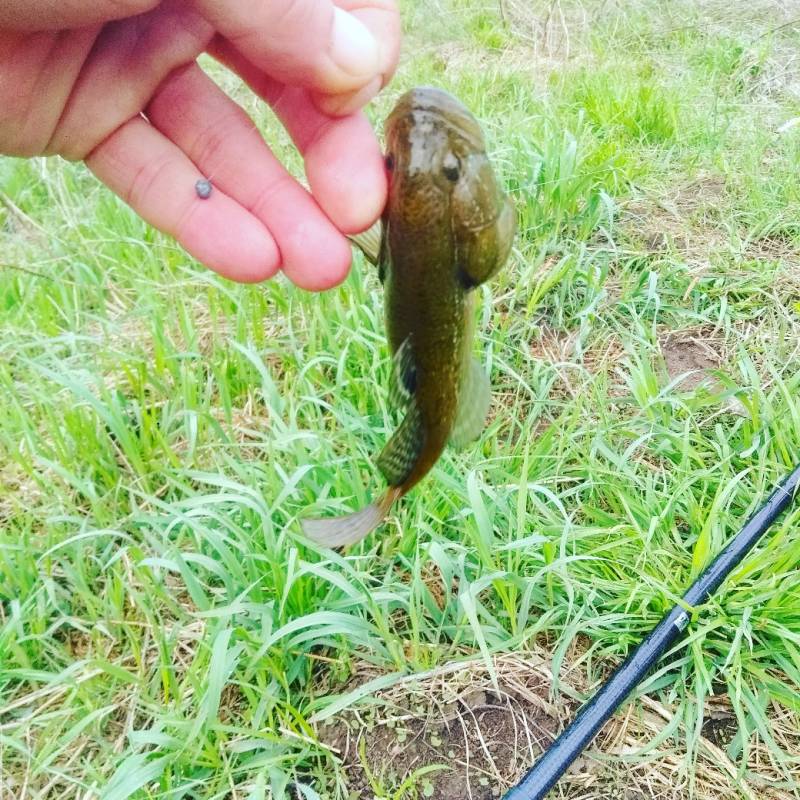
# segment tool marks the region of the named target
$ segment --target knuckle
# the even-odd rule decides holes
[[[294,180],[288,173],[280,172],[270,180],[266,182],[254,199],[247,207],[249,211],[257,216],[261,216],[265,210],[269,209],[275,202],[281,202],[281,197],[293,188]]]
[[[121,18],[139,15],[151,10],[158,5],[159,0],[109,0],[110,11],[113,13],[115,17]]]
[[[212,125],[205,126],[198,131],[190,148],[191,155],[194,162],[202,167],[205,172],[212,172],[217,170],[224,159],[237,130],[242,129],[243,113],[237,108],[223,116],[215,118]]]
[[[274,12],[273,27],[282,35],[293,32],[313,33],[320,23],[320,12],[324,5],[306,0],[280,0],[273,5]]]
[[[46,150],[49,136],[51,135],[52,122],[37,116],[26,102],[21,102],[20,94],[12,91],[8,92],[0,90],[0,152],[10,156],[29,157],[43,154]]]
[[[135,171],[129,183],[127,191],[122,196],[124,201],[135,209],[141,208],[146,205],[148,199],[156,189],[160,179],[168,169],[171,159],[168,153],[149,161],[142,163]]]
[[[199,201],[190,201],[183,209],[172,227],[171,233],[178,242],[183,243],[187,238],[187,232],[193,225],[194,218],[199,209]]]

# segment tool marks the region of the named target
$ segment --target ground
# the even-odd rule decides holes
[[[391,429],[381,291],[373,271],[358,258],[345,285],[318,297],[278,280],[262,286],[236,286],[209,273],[115,200],[80,166],[53,160],[0,160],[0,794],[2,800],[193,798],[479,798],[500,796],[797,460],[800,452],[800,8],[779,1],[409,2],[402,3],[406,42],[398,77],[369,111],[377,129],[397,95],[410,86],[431,82],[455,92],[480,117],[499,174],[515,200],[521,227],[509,265],[480,296],[478,350],[491,373],[494,401],[487,430],[475,448],[449,453],[376,534],[343,555],[314,548],[298,533],[299,516],[354,508],[381,486],[372,461]],[[691,622],[687,640],[666,656],[554,793],[568,798],[800,798],[800,510],[790,512]],[[300,164],[267,112],[218,66],[203,64],[235,94],[295,171]]]

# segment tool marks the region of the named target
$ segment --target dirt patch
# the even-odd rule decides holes
[[[596,339],[584,350],[580,350],[577,333],[542,328],[529,344],[530,354],[537,360],[550,365],[558,372],[550,391],[549,399],[555,401],[565,398],[576,398],[599,377],[609,381],[606,389],[609,399],[630,398],[630,390],[627,380],[630,365],[625,357],[626,351],[621,339],[613,333]],[[682,393],[705,391],[711,396],[723,395],[723,410],[746,416],[746,409],[740,400],[730,395],[729,388],[713,373],[732,368],[735,356],[735,346],[748,341],[748,335],[743,334],[732,343],[719,331],[708,325],[679,330],[662,330],[658,336],[658,353],[660,357],[664,384],[673,383],[671,391]]]
[[[135,353],[152,360],[155,356],[154,330],[150,316],[131,308],[131,298],[118,294],[113,285],[109,284],[108,289],[111,297],[105,311],[105,318],[92,321],[85,329],[85,334],[106,350],[127,354]],[[169,341],[175,353],[196,354],[205,358],[209,357],[215,347],[231,335],[232,324],[228,316],[212,316],[206,297],[202,296],[186,304],[191,318],[191,329],[194,335],[190,337],[184,328],[177,323],[168,325],[163,334]],[[124,380],[118,377],[117,382],[124,385]]]
[[[338,758],[351,798],[416,797],[437,800],[493,800],[514,785],[577,710],[580,698],[593,692],[580,665],[580,647],[569,653],[560,672],[559,691],[554,693],[550,662],[544,648],[528,654],[507,654],[493,659],[496,682],[482,659],[444,666],[423,675],[399,680],[394,686],[371,695],[368,703],[352,707],[318,725],[318,737]],[[725,696],[708,699],[706,718],[696,760],[690,767],[681,751],[681,734],[649,749],[645,757],[639,752],[669,725],[675,723],[672,711],[648,696],[618,714],[561,781],[562,797],[585,800],[654,800],[741,798],[764,800],[784,796],[754,787],[767,784],[770,767],[754,756],[745,782],[722,748],[738,730],[728,700]],[[406,780],[408,793],[396,793]]]
[[[9,524],[17,514],[37,510],[44,501],[44,494],[34,478],[24,471],[14,462],[9,460],[5,463],[0,471],[0,524]]]
[[[536,359],[555,366],[566,364],[581,366],[591,375],[607,373],[612,369],[624,352],[624,348],[620,340],[615,336],[610,335],[592,342],[586,349],[580,348],[578,331],[566,331],[543,327],[538,332],[537,338],[530,341],[529,346],[531,355]]]
[[[719,342],[714,339],[711,331],[702,328],[682,331],[669,331],[659,336],[659,344],[670,381],[680,380],[675,388],[685,391],[692,391],[704,383],[711,388],[713,382],[708,371],[720,368]],[[717,384],[716,389],[722,388]]]
[[[422,51],[436,58],[443,71],[456,77],[488,70],[500,75],[523,75],[530,85],[545,94],[552,76],[562,74],[567,66],[591,65],[597,58],[587,45],[591,20],[582,7],[567,8],[559,4],[541,3],[538,8],[532,8],[528,0],[502,0],[495,6],[496,16],[495,28],[504,32],[495,45],[463,34],[450,41],[431,43],[421,40],[414,40],[414,52],[417,58]]]
[[[726,694],[711,696],[706,701],[705,715],[702,731],[704,737],[718,747],[725,748],[731,743],[738,731],[738,723],[730,701]]]
[[[574,354],[577,336],[575,332],[554,329],[542,326],[537,332],[537,337],[530,342],[530,353],[535,358],[553,364],[571,360]]]
[[[800,249],[795,240],[779,235],[768,235],[758,237],[747,242],[742,251],[742,257],[749,260],[760,261],[783,262],[791,267],[789,277],[798,278],[798,265],[800,265]]]
[[[238,457],[242,460],[258,460],[263,458],[264,444],[268,439],[272,425],[270,409],[255,396],[253,392],[248,392],[246,399],[242,400],[240,406],[231,408],[231,415],[229,420],[225,410],[217,405],[212,406],[209,413],[220,425],[225,426],[231,438],[239,446]]]
[[[729,245],[728,233],[719,225],[719,208],[724,199],[726,185],[722,176],[706,173],[702,173],[693,179],[678,185],[658,196],[647,195],[634,199],[623,207],[619,223],[621,228],[643,252],[660,254],[673,253],[692,265],[704,265],[708,263],[709,255]]]
[[[502,684],[498,692],[476,689],[452,696],[439,708],[431,707],[416,715],[412,705],[396,706],[379,720],[366,720],[367,738],[362,738],[359,732],[363,719],[354,719],[346,726],[337,726],[332,730],[329,745],[340,753],[345,763],[354,766],[356,780],[351,786],[359,795],[378,785],[397,786],[407,777],[422,768],[433,768],[428,781],[420,780],[423,795],[438,800],[469,797],[490,798],[497,796],[503,777],[513,771],[515,764],[529,762],[557,733],[557,716],[548,714],[516,692]]]
[[[543,363],[551,365],[557,372],[557,379],[553,383],[549,396],[550,400],[557,401],[567,398],[577,398],[597,377],[602,376],[609,379],[609,395],[613,397],[625,396],[628,392],[623,376],[617,374],[620,361],[624,355],[625,349],[619,337],[609,333],[601,337],[596,337],[587,345],[582,345],[577,331],[567,331],[541,327],[536,338],[530,341],[529,349],[533,358]]]
[[[645,254],[675,255],[690,267],[696,279],[709,265],[716,253],[747,261],[782,262],[794,268],[800,263],[800,250],[795,240],[782,235],[765,235],[750,239],[742,232],[740,241],[733,241],[730,233],[720,222],[720,209],[724,203],[728,189],[722,176],[702,172],[695,179],[678,185],[658,196],[647,195],[636,198],[623,206],[619,221],[620,229],[631,242]]]
[[[530,763],[558,734],[559,720],[574,710],[574,703],[550,703],[551,680],[544,669],[526,670],[521,660],[506,658],[495,660],[499,680],[494,685],[484,663],[445,668],[426,679],[401,684],[378,695],[376,705],[344,713],[320,728],[320,739],[338,755],[352,780],[348,788],[359,798],[379,793],[379,788],[397,786],[416,771],[432,769],[417,781],[420,795],[438,800],[497,797],[521,764]]]
[[[729,362],[729,344],[713,328],[702,327],[676,331],[665,331],[659,335],[658,342],[669,382],[676,382],[672,388],[678,392],[690,392],[706,390],[710,395],[724,395],[728,388],[712,373],[716,370],[723,370]],[[724,399],[722,409],[727,412],[743,416],[749,416],[747,408],[739,398],[730,394]]]

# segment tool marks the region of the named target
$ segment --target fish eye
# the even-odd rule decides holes
[[[384,161],[386,170],[390,172],[394,169],[394,156],[390,153],[386,155]]]
[[[442,171],[447,179],[452,182],[456,182],[460,175],[460,163],[458,158],[452,152],[448,152],[445,156],[442,162]]]

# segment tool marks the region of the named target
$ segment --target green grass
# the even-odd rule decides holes
[[[479,3],[405,3],[406,49],[399,75],[372,111],[377,125],[403,88],[432,81],[459,94],[482,119],[498,168],[520,209],[520,232],[511,263],[481,297],[479,347],[491,371],[496,406],[481,444],[463,453],[448,453],[381,530],[344,556],[314,548],[299,535],[299,515],[355,508],[380,484],[371,460],[391,432],[381,291],[373,271],[359,260],[344,286],[319,297],[305,294],[280,279],[258,287],[233,285],[205,271],[99,187],[83,168],[55,161],[0,162],[0,798],[280,798],[300,784],[305,797],[347,798],[347,776],[318,738],[313,721],[352,704],[353,677],[422,672],[453,660],[544,645],[554,654],[554,673],[577,636],[586,642],[590,680],[630,651],[800,454],[800,228],[800,127],[776,130],[799,112],[784,58],[800,37],[758,6],[717,7],[698,18],[698,5],[644,2],[564,7],[570,57],[541,35],[542,17],[513,2],[504,11]],[[747,780],[760,763],[773,784],[793,793],[800,775],[798,749],[787,746],[800,718],[800,510],[792,511],[695,619],[688,640],[641,687],[674,709],[680,724],[666,734],[685,772],[698,756],[704,697],[726,691],[739,728],[726,752]],[[687,390],[664,364],[669,330],[708,339],[715,354],[715,383]],[[379,797],[411,797],[437,777],[422,771],[404,787],[370,776]],[[250,97],[243,101],[272,136],[276,126]]]

